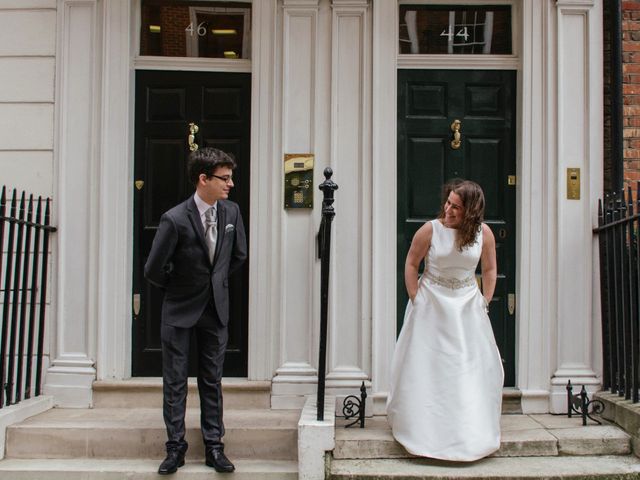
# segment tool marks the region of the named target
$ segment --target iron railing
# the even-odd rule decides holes
[[[324,421],[324,408],[326,365],[326,350],[328,319],[328,302],[331,234],[331,226],[333,218],[335,214],[333,205],[334,201],[334,191],[338,189],[338,185],[334,183],[331,179],[333,173],[331,168],[327,167],[324,171],[325,181],[320,184],[319,188],[323,193],[322,219],[318,235],[319,256],[321,260],[321,305],[319,347],[318,381],[317,396],[317,421]]]
[[[50,226],[50,199],[37,198],[22,192],[19,199],[17,192],[14,188],[10,199],[7,203],[7,190],[4,186],[0,195],[0,280],[1,321],[0,328],[0,408],[4,407],[41,394],[45,324],[49,236],[57,228]]]
[[[627,191],[616,192],[599,201],[598,210],[598,227],[593,230],[598,235],[599,243],[603,353],[603,387],[635,403],[639,402],[639,358],[640,354],[639,323],[640,252],[639,247],[640,207],[640,182],[637,182],[636,201],[633,198],[631,186]]]

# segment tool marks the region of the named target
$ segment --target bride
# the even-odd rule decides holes
[[[473,461],[488,455],[500,448],[500,424],[503,378],[502,364],[487,312],[495,287],[497,273],[495,239],[489,227],[482,223],[484,211],[484,195],[479,185],[470,181],[463,181],[451,188],[439,218],[426,223],[415,234],[405,262],[405,283],[410,298],[392,362],[390,391],[387,404],[387,413],[394,437],[410,454],[452,461]],[[482,268],[482,294],[479,289],[474,274],[479,260]],[[419,266],[423,259],[425,263],[424,273],[418,278]]]

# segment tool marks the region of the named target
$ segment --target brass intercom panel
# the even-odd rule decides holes
[[[313,208],[313,178],[314,154],[285,154],[284,159],[284,208]]]
[[[580,168],[567,168],[567,199],[579,200],[581,195],[580,188]]]

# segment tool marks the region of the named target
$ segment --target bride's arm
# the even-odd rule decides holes
[[[491,230],[486,224],[482,224],[483,236],[483,243],[481,256],[482,284],[483,295],[485,298],[488,305],[493,296],[496,284],[497,272],[496,249],[495,242],[495,238]]]
[[[414,301],[418,288],[418,274],[420,263],[425,257],[430,246],[433,229],[431,222],[428,222],[419,229],[414,236],[408,253],[406,258],[404,275],[407,292],[412,302]]]

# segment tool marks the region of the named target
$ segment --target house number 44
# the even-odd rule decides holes
[[[455,37],[463,37],[466,42],[469,36],[468,32],[468,28],[466,26],[461,28],[458,32],[454,34],[453,26],[449,25],[448,29],[443,29],[442,34],[441,32],[440,36],[444,36],[448,38],[449,41],[451,41],[455,35]]]

